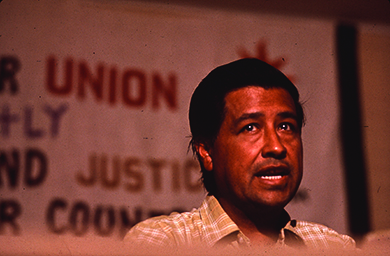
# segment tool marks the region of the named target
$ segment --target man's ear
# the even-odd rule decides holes
[[[213,170],[213,165],[212,158],[209,153],[209,151],[205,145],[206,144],[200,143],[196,145],[195,146],[197,151],[206,170],[211,171]]]

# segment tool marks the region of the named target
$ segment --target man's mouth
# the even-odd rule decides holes
[[[277,176],[260,176],[260,178],[268,180],[275,180],[280,179],[284,176],[280,175],[275,175]]]
[[[289,168],[285,166],[270,166],[266,168],[264,168],[257,173],[256,176],[257,177],[258,177],[265,180],[277,180],[281,179],[285,176],[289,174],[290,172]]]

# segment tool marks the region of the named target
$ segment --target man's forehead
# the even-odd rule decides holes
[[[230,92],[226,95],[225,100],[225,112],[233,112],[230,114],[238,114],[242,115],[244,111],[244,113],[249,114],[253,113],[264,114],[265,111],[272,111],[276,107],[279,109],[284,109],[283,112],[292,112],[296,114],[295,104],[291,96],[288,91],[282,88],[276,87],[269,88],[265,88],[258,86],[247,86]]]

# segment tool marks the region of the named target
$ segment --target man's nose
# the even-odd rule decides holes
[[[265,133],[264,131],[264,136],[262,148],[262,152],[261,153],[263,158],[269,158],[282,159],[286,157],[287,150],[286,149],[282,142],[280,137],[275,129],[266,129]]]

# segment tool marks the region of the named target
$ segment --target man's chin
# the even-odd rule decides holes
[[[260,194],[255,202],[255,204],[257,207],[265,209],[266,208],[270,210],[273,209],[284,209],[285,206],[292,200],[293,196],[289,195],[284,196],[276,195],[272,195],[266,196],[263,194]]]

